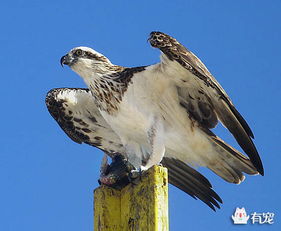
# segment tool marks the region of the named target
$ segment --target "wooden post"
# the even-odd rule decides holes
[[[130,184],[121,190],[117,190],[104,186],[97,187],[94,192],[94,231],[159,231],[157,230],[168,231],[168,177],[166,168],[158,166],[154,166],[145,173],[143,175],[140,182],[136,184]]]

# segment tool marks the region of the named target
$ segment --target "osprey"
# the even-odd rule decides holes
[[[244,173],[251,175],[264,174],[262,163],[258,153],[252,140],[253,134],[247,123],[236,109],[227,94],[201,61],[191,52],[169,35],[159,32],[152,32],[148,40],[152,46],[161,50],[161,62],[153,65],[129,68],[112,64],[108,58],[89,47],[77,47],[61,58],[61,65],[67,65],[75,72],[82,77],[88,87],[87,89],[69,88],[52,89],[46,97],[46,103],[49,111],[60,126],[73,141],[80,143],[86,143],[102,150],[112,158],[117,155],[122,155],[135,167],[136,171],[142,171],[161,163],[169,169],[169,182],[194,197],[200,199],[213,209],[219,206],[218,202],[222,202],[221,198],[213,191],[210,182],[192,167],[205,166],[228,182],[238,184],[245,179]],[[223,141],[210,130],[217,125],[219,120],[232,134],[249,158]]]

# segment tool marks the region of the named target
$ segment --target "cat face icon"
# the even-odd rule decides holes
[[[241,208],[241,209],[237,207],[235,212],[233,216],[232,214],[232,217],[234,224],[247,224],[247,222],[249,218],[249,216],[247,216],[246,212],[244,207]]]

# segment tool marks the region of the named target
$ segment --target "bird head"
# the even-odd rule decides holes
[[[112,66],[111,62],[103,55],[92,49],[87,47],[77,47],[75,48],[74,48],[68,53],[61,58],[60,62],[62,66],[67,65],[74,71],[82,77],[84,78],[88,78],[92,77],[96,74],[104,74],[108,71],[108,67]]]

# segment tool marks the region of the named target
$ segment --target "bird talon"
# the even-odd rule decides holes
[[[142,166],[140,168],[131,170],[128,175],[129,182],[135,184],[136,184],[136,182],[137,180],[141,181],[142,180],[143,172],[147,169]]]
[[[136,170],[131,170],[131,173],[130,171],[129,176],[133,179],[135,179],[141,176],[142,172],[141,169],[134,169]]]

